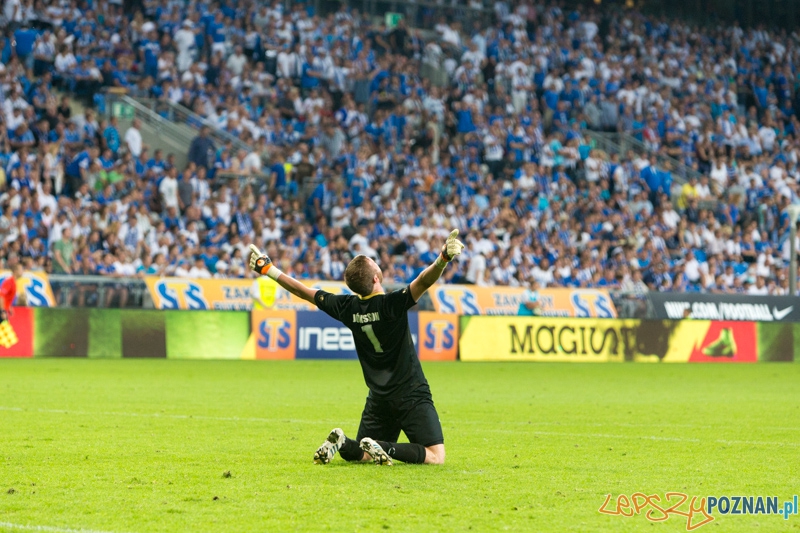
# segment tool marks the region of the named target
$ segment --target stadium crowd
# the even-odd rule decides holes
[[[0,161],[6,176],[0,180],[0,267],[21,260],[26,268],[64,274],[244,277],[248,244],[264,247],[282,270],[299,278],[339,280],[350,257],[362,252],[379,260],[388,281],[407,282],[436,257],[436,245],[454,228],[460,228],[467,246],[463,261],[447,270],[443,281],[483,285],[601,287],[640,292],[655,290],[785,294],[788,286],[788,206],[798,199],[799,35],[733,26],[704,28],[629,11],[567,10],[559,3],[495,2],[488,24],[461,25],[459,18],[437,20],[434,32],[377,24],[344,4],[338,12],[321,17],[307,4],[257,1],[72,2],[57,0],[7,0],[4,7],[5,38],[0,39]],[[94,109],[109,91],[174,103],[201,116],[204,126],[188,149],[188,165],[179,167],[174,156],[144,145],[138,120],[122,129],[116,119]],[[607,153],[595,145],[587,130],[630,134],[650,152]],[[246,152],[212,141],[210,128],[227,131],[252,148]],[[676,161],[697,172],[684,184],[673,173]],[[254,177],[240,181],[223,178],[230,174]]]

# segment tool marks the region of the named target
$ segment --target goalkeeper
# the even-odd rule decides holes
[[[391,465],[393,460],[409,463],[443,464],[445,459],[444,439],[438,415],[433,403],[431,392],[417,356],[409,328],[407,312],[440,277],[449,263],[462,252],[464,246],[457,238],[459,230],[453,230],[443,245],[440,256],[406,287],[387,294],[382,287],[383,277],[381,269],[373,260],[363,255],[353,258],[344,272],[345,283],[356,295],[334,295],[321,290],[314,290],[282,273],[267,256],[251,245],[250,268],[259,274],[268,276],[292,294],[313,303],[324,312],[341,322],[352,331],[356,350],[369,391],[355,440],[346,437],[341,429],[335,427],[314,454],[314,463],[327,465],[337,452],[347,461],[372,461],[379,465]],[[397,443],[401,430],[407,437],[410,443]]]

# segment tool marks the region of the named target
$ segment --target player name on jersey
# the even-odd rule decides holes
[[[366,314],[354,313],[352,320],[355,323],[368,323],[380,321],[379,312],[364,313]]]

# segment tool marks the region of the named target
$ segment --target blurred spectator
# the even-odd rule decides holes
[[[72,228],[66,225],[61,231],[60,239],[53,243],[53,273],[60,274],[71,274],[73,265],[75,261],[75,256],[74,243],[72,239]]]
[[[134,119],[131,125],[125,133],[124,138],[128,150],[134,158],[141,156],[143,146],[142,141],[142,136],[140,131],[141,125],[141,121],[138,119]]]
[[[202,126],[198,136],[194,138],[190,146],[188,155],[189,161],[197,166],[207,169],[212,166],[210,162],[214,156],[216,149],[213,142],[209,137],[209,126]]]

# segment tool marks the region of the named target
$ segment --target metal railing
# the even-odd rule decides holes
[[[50,274],[49,280],[56,302],[56,307],[119,308],[154,308],[153,301],[143,279],[139,278],[116,278],[100,276],[93,276]]]
[[[226,171],[216,173],[214,177],[215,181],[219,181],[223,180],[229,182],[236,181],[239,192],[247,185],[251,186],[254,194],[259,195],[269,192],[270,176],[265,173],[257,173],[245,174]]]
[[[210,130],[210,136],[215,143],[220,146],[230,142],[234,150],[244,150],[249,153],[253,149],[250,145],[233,135],[225,131],[219,129],[212,123],[205,118],[180,105],[164,99],[138,98],[133,100],[159,116],[175,123],[181,123],[196,131],[203,125],[209,126]]]
[[[700,179],[703,175],[680,161],[670,156],[654,152],[644,143],[632,136],[624,133],[609,133],[590,130],[585,130],[586,135],[593,141],[595,147],[608,153],[616,153],[623,157],[631,150],[637,155],[648,156],[655,153],[659,164],[662,165],[669,161],[673,179],[673,184],[670,196],[674,202],[680,197],[682,185],[688,182],[690,178]],[[715,210],[720,207],[720,202],[716,200],[705,200],[698,202],[698,208]]]
[[[373,17],[382,17],[387,13],[398,13],[404,16],[408,26],[420,29],[432,29],[442,16],[451,22],[460,22],[465,30],[471,30],[473,24],[477,22],[483,27],[487,27],[493,23],[494,19],[493,2],[482,0],[479,7],[466,0],[444,0],[438,1],[416,0],[407,1],[391,0],[351,0],[347,2],[352,7]]]
[[[627,154],[631,150],[638,155],[650,155],[656,153],[659,164],[669,163],[673,175],[673,179],[676,183],[683,184],[693,177],[699,180],[702,174],[689,167],[684,163],[673,157],[652,150],[643,142],[628,134],[622,133],[610,133],[587,130],[586,134],[596,142],[599,148],[604,145],[612,148],[621,155]]]
[[[110,114],[114,108],[114,102],[131,107],[135,117],[152,128],[159,136],[172,139],[188,146],[194,137],[191,131],[180,127],[136,100],[126,95],[122,95],[110,93],[107,96],[108,102],[107,109]]]
[[[271,175],[266,173],[257,173],[245,174],[225,171],[216,173],[214,177],[215,181],[224,180],[237,182],[238,189],[241,190],[246,185],[251,185],[253,192],[257,195],[263,194],[271,192],[270,185]],[[308,199],[316,187],[320,184],[321,180],[316,177],[310,177],[302,186],[294,187],[291,183],[287,183],[282,189],[274,189],[278,194],[284,197],[285,200],[299,200],[301,206],[305,206]]]
[[[652,303],[645,293],[637,292],[615,291],[608,291],[614,304],[619,318],[634,318],[638,319],[651,318],[655,318],[656,316]]]

